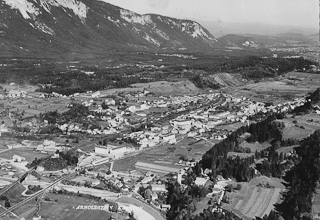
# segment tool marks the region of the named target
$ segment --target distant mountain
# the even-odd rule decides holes
[[[281,33],[277,35],[276,36],[276,37],[290,39],[295,40],[293,39],[301,40],[306,38],[306,36],[301,33],[291,32],[287,32],[285,33]]]
[[[233,23],[221,21],[208,21],[196,20],[200,23],[214,35],[214,36],[219,37],[229,34],[244,35],[253,34],[257,35],[274,36],[283,33],[290,32],[301,33],[307,36],[312,34],[316,32],[318,27],[313,28],[301,27],[298,28],[290,26],[280,25],[274,25],[258,23]]]
[[[255,47],[255,48],[259,47],[259,45],[255,43],[255,42],[254,38],[250,37],[237,35],[233,34],[229,34],[219,38],[218,37],[218,41],[227,46],[245,47]]]
[[[104,54],[111,51],[143,49],[150,50],[165,50],[198,51],[209,50],[216,47],[220,47],[220,44],[212,34],[198,23],[194,21],[176,19],[153,14],[141,15],[98,0],[0,0],[0,56],[47,56],[59,54],[80,54],[83,56],[93,54]]]
[[[309,39],[313,41],[319,42],[320,41],[319,38],[319,33],[317,33],[315,34],[309,35],[308,38]]]
[[[279,37],[271,36],[262,35],[252,34],[246,34],[245,36],[253,38],[256,43],[262,46],[268,46],[277,44],[278,45],[285,45],[287,40]]]

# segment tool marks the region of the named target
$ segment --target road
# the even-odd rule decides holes
[[[40,195],[45,191],[59,182],[66,179],[70,178],[71,174],[64,176],[55,181],[45,188],[39,191],[31,196],[16,204],[12,206],[5,211],[1,213],[0,212],[0,217],[4,216],[6,213],[10,212],[19,207],[25,203],[35,198]]]
[[[115,200],[118,196],[120,194],[108,191],[91,188],[78,186],[67,185],[59,183],[60,184],[57,184],[58,187],[68,191],[71,192],[77,193],[77,192],[85,194],[89,194],[95,196],[96,196],[109,200]],[[30,185],[34,185],[36,186],[38,185],[45,189],[46,188],[48,188],[51,184],[46,182],[32,181],[27,181],[23,184],[26,186]],[[31,195],[23,195],[29,197],[35,195],[33,194]]]
[[[121,203],[125,203],[133,205],[140,207],[142,207],[142,209],[150,214],[156,220],[165,220],[160,214],[160,213],[150,206],[134,198],[130,197],[128,197],[124,196],[119,198],[115,201]],[[149,219],[144,219],[147,220]]]
[[[7,188],[6,188],[2,191],[0,192],[0,196],[2,195],[14,186],[19,183],[21,183],[22,180],[23,182],[23,180],[28,174],[34,170],[36,169],[34,168],[32,168],[32,169],[23,174],[21,177],[14,182]]]

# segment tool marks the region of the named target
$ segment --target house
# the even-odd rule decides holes
[[[18,155],[13,155],[12,159],[13,159],[14,162],[21,162],[27,160],[25,158]]]
[[[152,190],[154,192],[167,192],[167,190],[165,184],[151,184]]]
[[[24,91],[12,90],[11,89],[7,95],[8,97],[12,98],[16,98],[25,97],[27,93]]]
[[[96,186],[100,184],[100,180],[95,179],[91,181],[91,186]]]
[[[155,176],[147,176],[149,177],[145,177],[141,182],[142,184],[146,184],[152,181],[153,181],[154,177]]]
[[[0,135],[1,137],[1,133],[5,133],[9,132],[8,128],[3,124],[1,125],[0,126]]]
[[[175,144],[177,142],[175,134],[170,135],[162,136],[162,141],[165,143]]]
[[[172,205],[165,204],[161,204],[160,207],[163,211],[167,211],[170,210],[171,206]]]
[[[195,184],[198,186],[205,186],[207,182],[209,179],[210,178],[203,178],[197,177],[195,181]]]
[[[101,93],[102,92],[99,91],[92,93],[91,97],[93,98],[97,98],[100,97]]]

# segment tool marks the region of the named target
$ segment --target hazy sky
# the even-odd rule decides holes
[[[318,0],[102,0],[110,3],[133,11],[141,14],[148,13],[155,13],[172,17],[201,20],[216,21],[219,19],[223,22],[249,23],[262,23],[278,25],[285,25],[305,27],[318,28],[319,26],[319,5]]]

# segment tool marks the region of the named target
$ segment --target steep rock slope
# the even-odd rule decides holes
[[[104,2],[96,0],[0,0],[0,48],[3,55],[37,55],[75,53],[104,53],[107,51],[127,49],[166,50],[195,51],[206,50],[221,46],[217,39],[213,36],[197,22],[186,20],[181,20],[153,14],[141,15],[125,9],[120,8]]]

